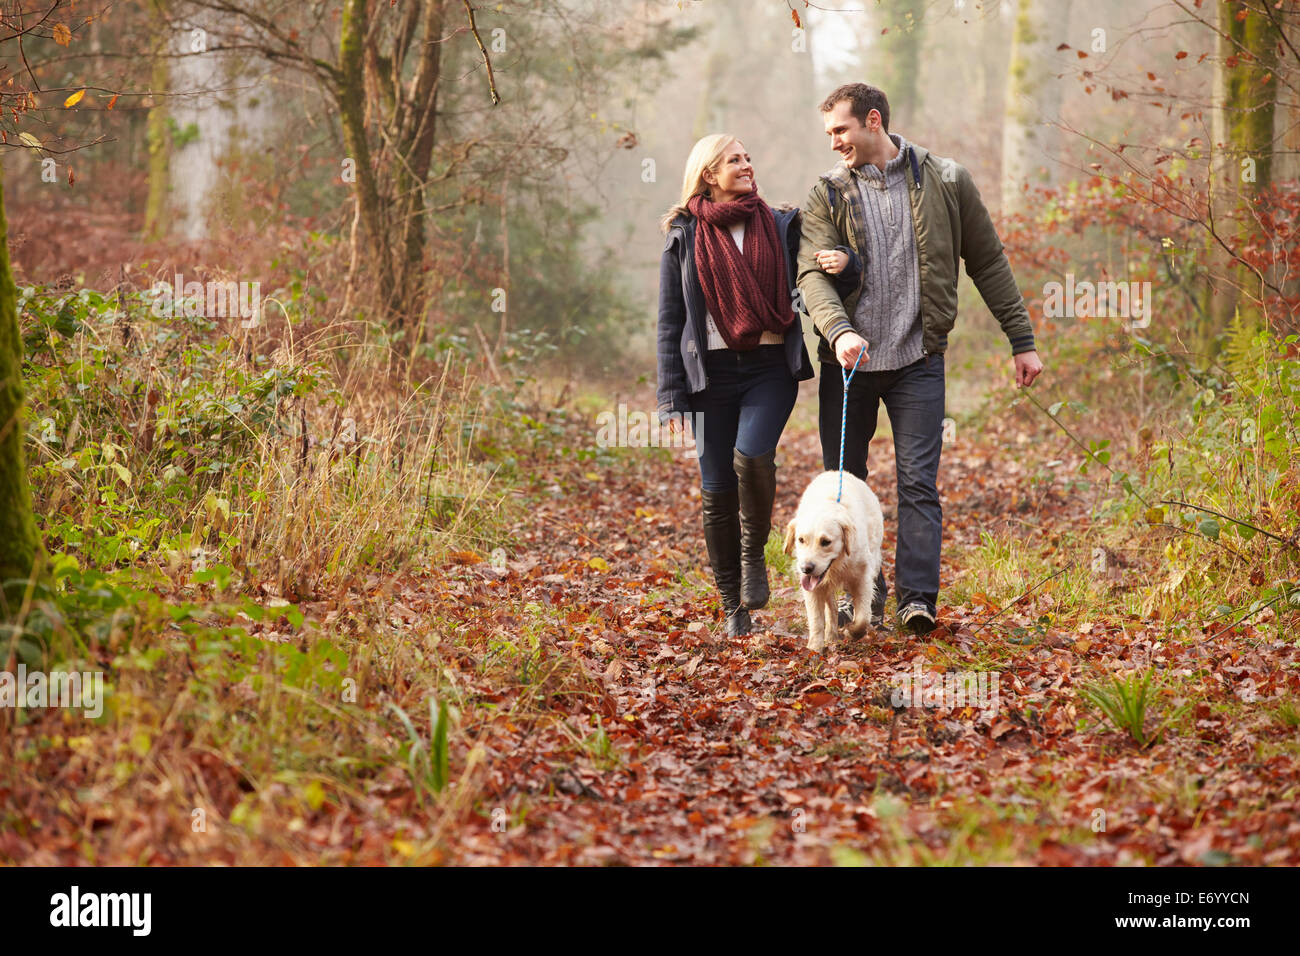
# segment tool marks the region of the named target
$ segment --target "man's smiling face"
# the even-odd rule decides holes
[[[824,113],[825,129],[831,140],[831,148],[840,154],[849,168],[856,168],[868,162],[868,145],[875,132],[871,127],[872,120],[879,127],[879,113],[868,113],[868,123],[864,124],[852,115],[852,104],[848,99],[837,102],[829,111]]]

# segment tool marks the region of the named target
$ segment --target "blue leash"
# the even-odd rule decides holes
[[[839,464],[839,486],[836,501],[840,502],[842,496],[845,436],[848,391],[849,385],[862,357],[862,350],[859,351],[852,370],[847,372],[841,367],[841,372],[843,384],[843,398],[841,420],[841,434]]]

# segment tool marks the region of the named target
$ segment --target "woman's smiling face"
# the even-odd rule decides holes
[[[712,199],[716,202],[730,201],[750,192],[756,188],[753,166],[743,144],[734,139],[724,151],[719,165],[714,169],[705,173],[705,179],[712,187]]]

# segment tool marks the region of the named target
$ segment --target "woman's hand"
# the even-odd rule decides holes
[[[821,250],[815,253],[815,258],[820,268],[825,272],[832,275],[840,273],[848,264],[849,258],[846,253],[836,250]]]

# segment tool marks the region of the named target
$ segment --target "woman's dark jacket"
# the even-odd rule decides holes
[[[661,420],[674,413],[686,414],[691,412],[689,396],[702,391],[708,386],[704,360],[707,354],[706,305],[694,261],[696,217],[682,213],[670,224],[661,260],[658,323],[658,408]],[[778,240],[783,248],[793,308],[798,288],[796,272],[800,238],[799,210],[773,208]],[[796,380],[810,379],[815,374],[804,342],[800,310],[796,310],[794,323],[785,335],[785,350],[788,367]],[[836,247],[850,254],[850,264],[835,278],[837,287],[856,288],[859,262],[847,247]]]

